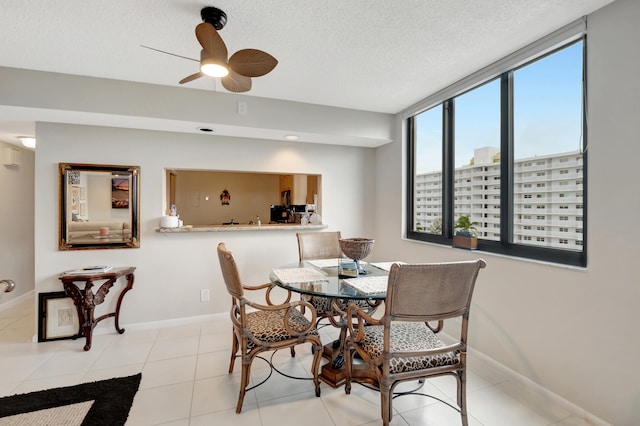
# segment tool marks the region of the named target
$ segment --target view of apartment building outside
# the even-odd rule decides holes
[[[513,242],[519,244],[560,248],[567,250],[582,250],[583,220],[583,162],[580,150],[562,153],[518,159],[514,163],[514,219]],[[495,146],[474,149],[474,156],[470,164],[455,168],[454,220],[463,215],[469,216],[470,220],[477,223],[476,227],[478,238],[498,241],[500,237],[500,152]],[[441,233],[442,191],[442,173],[438,172],[422,173],[415,175],[414,230],[437,234]]]

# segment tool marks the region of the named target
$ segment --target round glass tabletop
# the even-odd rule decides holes
[[[351,299],[386,299],[386,282],[389,272],[365,262],[360,262],[366,273],[350,278],[339,277],[338,260],[335,261],[335,266],[329,266],[325,260],[313,261],[293,262],[274,269],[270,274],[270,281],[279,286],[297,293],[334,298]],[[375,284],[377,291],[367,284]]]

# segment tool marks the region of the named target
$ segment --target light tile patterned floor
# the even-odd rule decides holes
[[[213,320],[185,325],[138,331],[132,326],[121,336],[111,332],[94,336],[93,347],[89,352],[82,351],[83,341],[64,340],[41,343],[31,343],[34,332],[34,303],[30,299],[0,312],[0,396],[70,385],[142,372],[142,382],[133,404],[127,425],[167,425],[176,426],[225,425],[244,426],[293,425],[318,426],[381,425],[379,393],[355,384],[350,395],[346,395],[343,388],[333,389],[323,383],[321,398],[315,398],[312,382],[290,379],[274,373],[266,383],[247,394],[241,415],[235,413],[239,380],[239,361],[233,374],[227,372],[230,354],[231,327],[228,319]],[[509,380],[506,375],[470,356],[467,395],[471,425],[501,426],[545,425],[576,426],[589,424],[559,405]],[[430,398],[418,396],[404,396],[394,400],[393,425],[460,425],[460,415],[448,406]],[[308,345],[298,347],[296,357],[292,359],[288,351],[278,351],[272,359],[278,369],[297,377],[310,377],[311,353]],[[455,400],[455,379],[447,377],[427,381],[422,391],[446,400]],[[252,371],[252,382],[257,383],[269,373],[267,362],[257,360]],[[331,341],[337,336],[334,329],[326,327],[320,330],[323,341]]]

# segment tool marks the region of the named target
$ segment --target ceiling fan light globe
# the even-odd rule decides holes
[[[229,72],[228,68],[224,65],[219,64],[215,63],[205,63],[201,65],[201,72],[206,75],[212,77],[223,77],[228,76]]]

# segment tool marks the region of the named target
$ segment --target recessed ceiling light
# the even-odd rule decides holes
[[[300,138],[296,135],[287,135],[283,137],[286,139],[289,140],[297,140]]]
[[[21,141],[22,145],[28,148],[35,148],[36,146],[36,139],[33,137],[21,136],[17,138]]]
[[[213,132],[214,130],[215,129],[207,128],[200,128],[199,130],[206,133]]]

